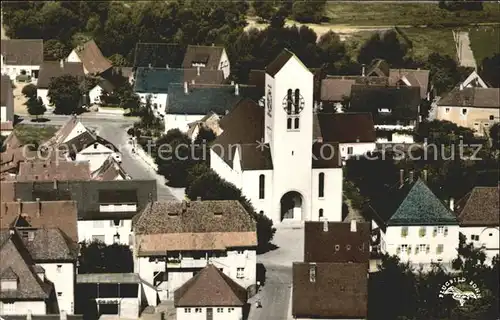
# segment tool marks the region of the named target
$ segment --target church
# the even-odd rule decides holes
[[[249,99],[241,100],[230,113],[221,119],[220,126],[223,131],[214,142],[210,151],[211,168],[224,179],[236,185],[251,202],[257,212],[263,213],[277,223],[284,221],[342,221],[342,162],[340,156],[338,143],[323,140],[322,131],[326,130],[328,123],[318,121],[314,106],[313,94],[314,90],[313,74],[309,70],[292,52],[285,50],[266,68],[264,103],[259,104]]]

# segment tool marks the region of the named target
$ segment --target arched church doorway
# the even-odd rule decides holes
[[[303,208],[303,199],[301,194],[295,191],[290,191],[283,195],[280,202],[281,206],[281,221],[286,220],[301,220],[302,216]]]

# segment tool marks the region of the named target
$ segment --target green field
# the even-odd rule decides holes
[[[469,36],[471,43],[471,45],[477,65],[480,66],[484,58],[493,56],[496,53],[500,53],[500,26],[496,26],[492,27],[471,28],[469,31]]]
[[[14,128],[14,132],[19,140],[23,143],[41,143],[46,141],[52,137],[57,131],[60,127],[49,125],[45,126],[41,126],[24,124],[19,124]]]
[[[464,25],[489,22],[498,23],[500,20],[500,5],[496,3],[483,3],[483,11],[450,11],[439,8],[437,3],[404,3],[400,4],[390,3],[328,3],[326,7],[325,14],[330,23],[356,25],[360,26],[364,25],[368,26],[373,25],[410,25],[414,26],[425,25]]]

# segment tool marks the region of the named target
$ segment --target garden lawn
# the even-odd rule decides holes
[[[482,62],[484,58],[493,56],[496,53],[500,53],[500,26],[485,26],[478,28],[471,28],[469,31],[469,36],[475,60],[478,66],[481,66]]]
[[[19,140],[23,143],[30,143],[39,144],[48,140],[55,134],[60,127],[51,125],[42,126],[34,125],[23,124],[19,124],[14,127],[14,132]]]
[[[430,54],[434,52],[444,55],[448,55],[455,59],[456,57],[456,47],[451,28],[400,28],[401,32],[405,34],[412,44],[412,49],[411,54],[416,60],[425,61]]]
[[[500,12],[498,3],[483,3],[483,11],[450,11],[439,8],[438,3],[403,3],[399,4],[395,3],[346,3],[332,2],[326,4],[325,15],[330,23],[339,24],[345,24],[361,26],[370,26],[383,25],[387,26],[396,25],[410,25],[414,26],[425,25],[463,25],[492,22],[497,24],[500,19]]]

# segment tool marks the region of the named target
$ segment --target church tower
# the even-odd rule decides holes
[[[301,196],[301,217],[294,217],[294,219],[306,220],[309,210],[311,195],[311,186],[313,114],[313,96],[314,76],[292,52],[285,50],[266,68],[265,125],[264,140],[269,143],[273,164],[273,199],[277,199],[276,210],[281,211],[280,200],[286,194],[292,192]]]

